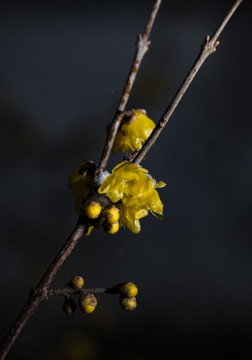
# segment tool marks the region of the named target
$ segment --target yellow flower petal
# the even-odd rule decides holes
[[[166,185],[162,182],[157,182],[149,175],[147,170],[139,166],[124,161],[119,164],[112,170],[112,174],[108,176],[98,190],[99,193],[105,193],[108,198],[120,209],[120,224],[129,228],[134,233],[139,233],[141,229],[139,220],[148,215],[148,211],[151,211],[153,215],[160,219],[163,217],[163,205],[155,188]]]
[[[135,151],[136,149],[140,149],[155,127],[155,123],[149,118],[147,116],[143,111],[139,110],[134,110],[133,114],[134,113],[136,117],[133,122],[123,122],[116,136],[113,146],[112,150],[115,154],[119,149],[123,152],[130,152],[130,150]]]
[[[155,188],[161,188],[166,186],[166,183],[162,181],[158,181],[157,183],[156,181]]]
[[[89,226],[87,230],[86,231],[86,235],[89,236],[94,228],[93,226]]]
[[[119,207],[120,211],[120,224],[124,227],[126,226],[128,229],[134,233],[140,233],[141,229],[140,223],[138,219],[135,219],[134,214],[130,208],[129,207],[125,207],[122,203],[118,203],[117,206]]]

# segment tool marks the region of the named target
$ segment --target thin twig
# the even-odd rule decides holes
[[[167,123],[180,101],[202,65],[209,55],[216,51],[216,48],[219,44],[218,38],[221,33],[233,14],[236,10],[242,1],[243,0],[237,0],[230,10],[215,32],[211,39],[207,36],[203,44],[199,55],[190,71],[178,91],[151,134],[145,143],[132,162],[137,165],[141,162],[157,139],[163,129]]]
[[[57,255],[52,263],[40,281],[37,286],[32,289],[30,296],[22,311],[20,313],[0,347],[0,360],[4,359],[18,336],[26,323],[31,316],[45,297],[47,293],[47,290],[54,278],[57,273],[66,259],[70,254],[74,248],[77,244],[80,238],[85,231],[86,225],[79,221],[77,224],[61,250]]]
[[[106,293],[107,288],[100,288],[82,289],[72,289],[64,288],[66,289],[48,290],[46,296],[47,294],[46,299],[51,296],[69,296],[73,295],[80,294],[80,292],[87,294],[97,294]]]
[[[148,39],[154,22],[162,0],[156,0],[152,10],[143,35],[139,35],[137,40],[136,47],[136,51],[131,67],[126,84],[123,91],[116,113],[114,119],[111,124],[109,131],[98,167],[97,172],[99,173],[105,169],[109,158],[116,134],[118,130],[123,116],[122,114],[126,107],[130,94],[132,88],[139,68],[143,58],[149,47],[150,43]]]
[[[74,289],[70,288],[60,289],[55,289],[57,290],[52,289],[47,291],[45,297],[43,298],[47,300],[49,296],[69,296],[78,294],[82,293],[87,294],[106,294],[104,293],[112,294],[116,294],[120,293],[120,289],[121,283],[117,285],[111,286],[107,288],[92,288]]]

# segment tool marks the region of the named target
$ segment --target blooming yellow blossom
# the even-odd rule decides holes
[[[78,215],[80,215],[80,213],[81,205],[86,198],[87,198],[92,182],[92,178],[89,174],[88,171],[85,175],[81,174],[81,168],[85,166],[88,162],[83,162],[80,167],[79,167],[72,172],[68,177],[68,187],[73,190],[72,191],[72,196],[74,197],[75,201],[75,208]]]
[[[156,124],[147,116],[143,110],[134,110],[132,115],[130,118],[123,122],[119,130],[116,135],[112,150],[115,154],[119,149],[123,152],[135,151],[137,149],[141,149],[142,145],[150,135]]]
[[[111,175],[106,178],[98,190],[99,193],[103,193],[120,209],[120,224],[125,227],[126,226],[134,233],[139,233],[141,229],[140,223],[140,219],[148,215],[149,209],[153,215],[160,219],[163,219],[163,205],[155,188],[166,186],[164,182],[157,182],[149,175],[147,170],[139,166],[123,161],[114,168]]]

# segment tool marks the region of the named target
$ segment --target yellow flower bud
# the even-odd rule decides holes
[[[120,290],[121,296],[128,298],[132,298],[136,296],[138,292],[138,288],[137,287],[134,283],[130,282],[128,282],[121,285]]]
[[[84,283],[84,279],[80,276],[74,276],[71,280],[71,286],[75,289],[81,289],[83,287]]]
[[[132,311],[136,309],[137,305],[136,297],[126,298],[121,297],[120,299],[120,303],[124,310],[128,311]]]
[[[68,314],[70,315],[74,313],[75,311],[77,306],[76,305],[73,299],[69,297],[65,297],[65,300],[63,306],[63,311]]]
[[[101,203],[97,201],[91,200],[86,203],[84,207],[84,212],[86,216],[90,219],[94,219],[98,218],[101,212],[102,208]]]
[[[103,229],[109,234],[114,234],[119,231],[120,226],[118,221],[113,223],[109,223],[105,221],[103,223]]]
[[[109,205],[111,206],[107,206],[103,211],[104,216],[106,221],[111,224],[117,222],[119,220],[120,216],[120,212],[118,208],[114,205]]]
[[[88,294],[80,297],[79,306],[80,306],[80,310],[85,313],[92,313],[95,309],[97,305],[97,301],[96,297],[92,294]]]

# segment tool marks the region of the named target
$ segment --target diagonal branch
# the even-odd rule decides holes
[[[36,287],[33,288],[27,301],[23,309],[20,313],[6,337],[3,342],[0,348],[0,360],[4,359],[26,323],[34,312],[38,307],[40,303],[45,297],[47,293],[47,290],[59,270],[66,259],[70,254],[74,248],[77,244],[80,238],[83,234],[85,230],[86,226],[82,221],[79,221],[64,245]]]
[[[136,47],[136,51],[127,80],[113,121],[110,126],[110,130],[106,140],[102,155],[98,167],[97,172],[99,173],[105,169],[110,155],[114,140],[120,125],[123,115],[123,113],[126,107],[130,94],[132,88],[139,68],[143,58],[148,49],[150,44],[149,37],[150,33],[162,0],[156,0],[152,10],[143,35],[139,35],[137,40]]]
[[[45,299],[49,287],[57,273],[65,261],[77,244],[80,238],[85,231],[86,225],[81,217],[80,217],[77,224],[70,235],[65,244],[57,255],[48,269],[36,287],[33,288],[29,297],[25,305],[5,338],[0,346],[0,360],[4,360],[6,356],[23,328],[30,317],[38,307],[41,301]],[[119,126],[121,117],[127,103],[129,96],[132,87],[139,67],[143,57],[147,50],[150,43],[148,38],[162,0],[156,0],[149,19],[146,26],[145,31],[143,36],[139,36],[137,43],[137,50],[123,94],[119,104],[117,112],[111,128],[111,133],[107,141],[102,154],[98,170],[102,170],[105,169],[111,150],[116,133]]]
[[[200,53],[197,58],[193,66],[176,94],[151,134],[145,143],[132,162],[138,166],[157,139],[161,132],[164,128],[182,98],[197,73],[208,56],[216,51],[216,48],[219,44],[218,38],[221,33],[233,14],[236,10],[242,1],[243,0],[237,0],[234,4],[217,29],[212,37],[207,36],[202,46]]]

